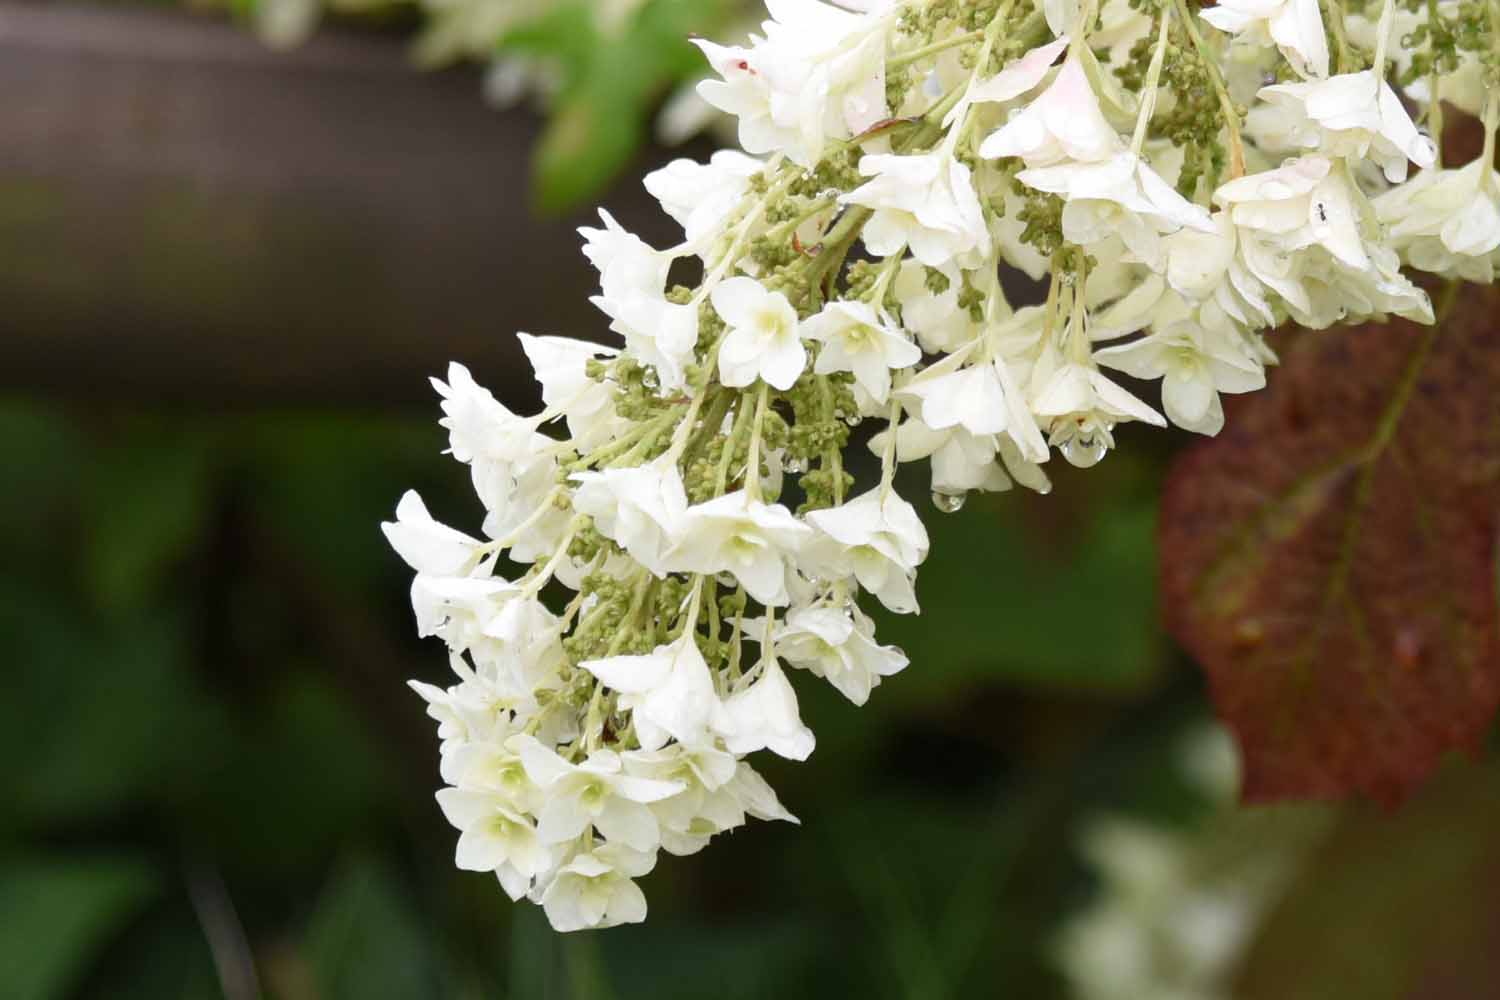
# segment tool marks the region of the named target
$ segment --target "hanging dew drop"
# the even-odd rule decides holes
[[[1091,468],[1103,459],[1108,449],[1108,445],[1101,435],[1084,438],[1070,438],[1062,442],[1059,446],[1064,458],[1072,465],[1079,468]]]
[[[809,465],[807,460],[802,458],[796,457],[789,454],[782,460],[782,468],[785,473],[795,475],[799,475],[807,471]]]
[[[967,492],[951,492],[939,490],[934,490],[931,495],[931,501],[934,507],[944,513],[955,513],[963,507],[967,498]]]

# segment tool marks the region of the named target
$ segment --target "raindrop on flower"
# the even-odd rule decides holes
[[[808,460],[788,454],[783,459],[782,464],[782,468],[785,473],[796,475],[803,473],[808,470]]]
[[[1091,468],[1103,459],[1108,450],[1108,443],[1100,436],[1068,438],[1060,443],[1059,448],[1064,458],[1072,465],[1079,468]]]
[[[965,504],[967,497],[967,492],[950,492],[938,490],[934,490],[931,495],[931,503],[940,511],[946,513],[953,513],[959,511]]]

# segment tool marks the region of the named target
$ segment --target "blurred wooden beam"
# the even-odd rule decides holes
[[[497,112],[483,104],[475,72],[418,73],[399,37],[326,32],[289,54],[270,51],[239,27],[214,19],[163,10],[0,2],[0,285],[0,390],[199,405],[315,404],[401,405],[431,398],[424,379],[452,358],[466,361],[519,400],[532,391],[512,334],[516,329],[604,338],[606,324],[585,300],[595,281],[572,228],[585,218],[539,220],[527,207],[528,160],[540,124],[528,112]],[[665,242],[674,236],[631,172],[605,201],[626,224]]]

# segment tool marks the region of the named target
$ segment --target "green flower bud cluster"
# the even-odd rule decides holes
[[[1060,196],[1023,187],[1021,193],[1022,206],[1016,215],[1025,226],[1020,236],[1021,241],[1030,244],[1042,255],[1049,257],[1064,245],[1061,218],[1064,203]]]
[[[574,667],[581,662],[606,655],[609,648],[625,631],[634,601],[636,587],[634,581],[617,579],[605,573],[593,573],[584,577],[579,594],[581,599],[593,598],[597,601],[580,620],[572,633],[562,639],[563,650]]]
[[[1175,189],[1192,200],[1201,180],[1212,190],[1224,177],[1227,155],[1220,138],[1221,126],[1220,107],[1209,67],[1179,24],[1174,22],[1169,30],[1166,54],[1159,83],[1173,98],[1159,104],[1148,128],[1148,137],[1167,141],[1183,150],[1183,164]],[[1124,63],[1114,69],[1123,86],[1138,93],[1145,84],[1156,44],[1154,36],[1146,36],[1134,42]],[[1235,108],[1238,120],[1243,122],[1244,108]]]

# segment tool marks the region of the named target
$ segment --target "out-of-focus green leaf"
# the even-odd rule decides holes
[[[0,992],[9,1000],[42,1000],[62,996],[82,977],[95,953],[132,913],[157,891],[157,878],[148,866],[126,858],[91,858],[73,854],[66,860],[18,857],[0,862]]]
[[[666,85],[704,66],[700,53],[687,42],[690,34],[714,22],[722,5],[716,0],[651,0],[632,17],[614,28],[598,25],[595,18],[552,19],[524,36],[508,39],[508,46],[561,56],[565,81],[534,159],[535,201],[546,212],[562,211],[598,194],[616,176],[643,141],[651,112]],[[572,33],[566,40],[555,36],[561,29]]]
[[[508,954],[505,962],[508,997],[547,1000],[552,994],[553,964],[557,940],[541,911],[530,907],[518,907],[511,916],[511,929]]]
[[[805,964],[814,944],[799,921],[753,924],[695,925],[672,921],[670,914],[653,913],[645,924],[616,929],[599,942],[614,984],[613,996],[624,998],[650,997],[654,1000],[699,1000],[708,996],[720,1000],[736,1000],[780,996],[820,996],[829,994],[786,990],[789,971]]]
[[[561,951],[573,1000],[616,1000],[621,995],[610,984],[611,975],[604,961],[599,941],[596,935],[573,935],[561,943]],[[656,995],[661,996],[661,991],[655,991]]]
[[[89,973],[86,984],[70,998],[76,1000],[226,1000],[202,921],[187,899],[177,896],[153,905],[131,922],[130,926],[109,945]]]
[[[256,529],[270,531],[304,558],[321,579],[352,599],[369,599],[373,585],[402,575],[400,560],[393,559],[378,524],[391,518],[400,495],[408,487],[420,488],[428,496],[427,482],[413,479],[411,469],[424,465],[443,478],[436,496],[465,487],[467,479],[462,466],[433,462],[447,442],[443,433],[431,420],[398,420],[370,417],[317,417],[282,415],[257,420],[237,442],[246,454],[251,482],[248,487]]]
[[[285,876],[318,868],[340,843],[376,823],[392,800],[392,789],[381,752],[339,692],[321,678],[299,674],[276,690],[265,713],[226,724],[223,748],[211,748],[213,760],[196,771],[192,785],[177,790],[176,809],[189,818],[196,838],[213,845],[230,874]],[[295,826],[296,836],[287,835],[289,822]]]
[[[1053,688],[1125,689],[1141,684],[1161,662],[1161,645],[1154,590],[1154,511],[1150,503],[1127,501],[1081,515],[1053,537],[1035,529],[1017,495],[976,496],[962,512],[928,518],[932,549],[919,574],[920,615],[881,615],[877,632],[882,642],[898,643],[913,659],[911,668],[891,680],[908,698],[918,691],[947,694],[962,686],[999,680]]]
[[[100,607],[113,611],[139,605],[155,592],[167,570],[190,549],[202,530],[209,491],[213,454],[210,441],[205,435],[186,433],[145,433],[97,450],[90,465],[89,507],[85,529],[88,540],[86,563],[87,581]]]
[[[70,502],[76,502],[79,482],[86,467],[84,442],[71,422],[36,407],[9,403],[0,408],[0,464],[12,471],[0,493],[0,553],[34,556],[43,552],[51,557],[40,568],[52,568],[57,552],[46,552],[52,541],[52,525],[60,515],[65,515]]]
[[[305,940],[305,957],[322,1000],[394,1000],[441,995],[431,942],[410,898],[387,866],[373,857],[353,856],[339,867],[325,888],[310,922]]]
[[[642,123],[632,111],[628,91],[621,90],[607,99],[597,95],[611,92],[612,86],[605,78],[583,93],[560,102],[537,148],[534,169],[535,201],[542,211],[555,213],[580,203],[603,188],[629,158],[640,140]]]
[[[8,765],[0,774],[0,796],[7,805],[0,815],[16,825],[38,825],[108,814],[113,807],[140,794],[154,794],[159,779],[185,751],[196,720],[191,682],[183,669],[182,638],[171,615],[97,631],[61,596],[24,590],[0,580],[0,647],[8,651],[7,693],[0,701],[0,754]]]

